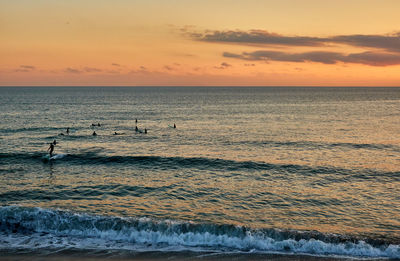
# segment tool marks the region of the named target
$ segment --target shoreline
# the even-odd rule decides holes
[[[38,251],[21,252],[17,253],[11,253],[7,251],[0,251],[0,261],[29,261],[59,261],[105,261],[109,260],[124,261],[148,261],[171,260],[183,261],[186,260],[192,260],[215,261],[219,260],[226,261],[230,260],[243,261],[247,260],[254,261],[264,260],[283,261],[328,261],[351,260],[363,260],[367,259],[382,260],[389,260],[385,258],[340,257],[338,256],[319,256],[292,254],[269,254],[247,253],[226,253],[204,252],[192,252],[188,251],[178,252],[167,252],[157,251],[145,252],[123,251],[105,251],[69,250],[62,250],[60,251],[55,251],[52,253],[45,253]]]

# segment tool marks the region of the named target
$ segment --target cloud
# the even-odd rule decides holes
[[[348,62],[353,63],[357,63],[369,65],[374,66],[382,66],[399,65],[400,63],[400,54],[377,53],[373,52],[362,52],[364,53],[359,53],[351,54],[347,56]]]
[[[219,65],[221,66],[214,66],[214,68],[219,69],[225,69],[229,67],[232,67],[232,65],[225,62],[223,62]]]
[[[33,70],[37,68],[35,66],[27,65],[20,65],[20,68],[32,70]]]
[[[36,69],[36,67],[35,66],[27,65],[20,65],[18,69],[15,69],[15,72],[30,72]]]
[[[299,36],[286,36],[281,34],[273,33],[263,30],[256,30],[242,31],[238,30],[234,31],[230,30],[226,31],[206,31],[201,33],[197,32],[190,32],[185,29],[185,35],[189,35],[193,40],[217,43],[225,43],[247,45],[283,46],[292,46],[315,47],[331,46],[333,44],[342,44],[356,47],[373,48],[379,49],[391,52],[400,52],[400,31],[392,34],[372,35],[353,34],[355,35],[342,35],[327,37]]]
[[[79,74],[83,72],[80,70],[68,67],[68,68],[65,69],[64,72],[68,73]]]
[[[313,62],[327,64],[335,64],[339,62],[361,64],[373,66],[379,66],[400,65],[400,54],[392,54],[376,52],[367,52],[348,54],[348,55],[336,52],[327,52],[321,51],[297,53],[290,53],[274,51],[255,51],[253,52],[244,52],[241,54],[235,54],[226,52],[222,54],[225,57],[240,59],[250,61],[271,61],[294,62],[300,63],[303,62]]]
[[[86,72],[92,73],[93,72],[102,72],[102,70],[97,68],[89,67],[85,67],[84,70]]]
[[[169,71],[173,71],[175,69],[173,67],[166,65],[165,64],[164,69],[165,69]]]
[[[132,74],[147,74],[151,72],[144,66],[140,66],[139,69],[136,70],[136,69],[131,70],[129,73]]]
[[[90,67],[85,67],[82,69],[77,69],[69,67],[67,67],[64,71],[64,72],[69,73],[76,74],[87,73],[91,73],[102,72],[103,70],[98,68]]]
[[[211,42],[235,43],[248,45],[249,44],[276,45],[301,46],[321,46],[325,44],[323,38],[303,36],[284,36],[279,34],[273,33],[263,30],[251,30],[247,32],[245,31],[215,31],[203,33],[190,33],[189,36],[196,40]]]
[[[400,52],[400,32],[394,34],[382,35],[351,35],[335,36],[328,39],[333,43],[339,43],[344,44],[361,47],[365,47],[383,49],[387,51],[396,52]]]

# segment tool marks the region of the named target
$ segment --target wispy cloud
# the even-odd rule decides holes
[[[20,65],[21,68],[33,70],[37,68],[35,66],[27,65]]]
[[[185,35],[189,35],[192,39],[200,41],[219,43],[227,43],[245,45],[283,46],[306,46],[310,47],[323,46],[329,46],[333,44],[341,44],[358,47],[364,47],[380,49],[390,52],[400,52],[400,32],[390,34],[374,35],[364,35],[360,34],[348,35],[340,35],[328,37],[298,36],[288,36],[263,30],[256,30],[242,31],[238,30],[234,31],[230,30],[226,31],[210,31],[208,30],[204,32],[195,32],[185,31]]]
[[[232,65],[225,62],[223,62],[219,65],[221,66],[214,66],[214,68],[219,69],[225,69],[231,67],[232,67]]]
[[[250,61],[272,61],[295,62],[299,63],[302,62],[313,62],[327,64],[335,64],[339,62],[348,63],[352,63],[376,66],[400,65],[400,54],[392,54],[376,52],[367,52],[347,54],[335,52],[328,52],[320,51],[297,53],[290,53],[274,51],[256,51],[254,52],[244,52],[241,54],[237,54],[226,52],[222,54],[225,57],[240,59]]]
[[[191,28],[185,28],[182,32],[197,41],[225,44],[236,44],[246,46],[261,46],[267,49],[270,47],[298,47],[309,48],[311,51],[297,53],[288,51],[262,50],[238,53],[224,52],[222,57],[240,59],[250,61],[275,61],[294,62],[298,63],[305,62],[313,62],[325,64],[347,63],[351,63],[375,66],[387,66],[400,64],[400,32],[389,34],[376,35],[370,34],[336,35],[328,37],[300,36],[291,36],[274,33],[264,30],[225,30],[227,31],[208,30],[201,32],[191,31]],[[340,47],[349,46],[362,49],[356,53],[349,53],[345,51],[334,52],[330,50],[332,46]]]
[[[168,65],[165,65],[164,68],[165,69],[169,71],[173,71],[174,69],[174,68]]]
[[[286,36],[275,33],[271,33],[267,31],[263,30],[252,30],[248,31],[212,31],[203,33],[193,32],[186,32],[190,37],[196,40],[210,42],[234,43],[247,45],[251,44],[274,45],[302,46],[320,46],[325,44],[323,38],[303,36]]]
[[[68,73],[79,74],[83,72],[83,71],[69,67],[65,69],[64,72]]]
[[[98,73],[103,72],[103,70],[98,68],[90,67],[83,67],[82,69],[78,69],[70,67],[67,67],[64,71],[64,72],[69,73],[75,74],[88,73]]]
[[[19,68],[18,68],[13,71],[18,72],[30,72],[37,69],[35,68],[37,67],[30,65],[20,65]]]
[[[102,72],[102,70],[98,68],[88,67],[84,67],[84,71],[89,73],[98,72]]]
[[[139,66],[139,68],[138,69],[134,69],[129,72],[131,74],[147,74],[151,72],[146,68],[148,67],[143,66]]]
[[[333,43],[338,43],[350,45],[360,47],[367,47],[372,48],[383,49],[390,52],[400,52],[400,32],[394,34],[382,35],[349,35],[335,36],[327,39]]]

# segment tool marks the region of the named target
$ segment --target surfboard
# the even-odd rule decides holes
[[[61,159],[65,157],[66,156],[68,155],[66,154],[54,154],[51,158],[50,155],[46,154],[48,155],[46,155],[41,158],[45,161],[49,161]]]
[[[67,156],[67,154],[56,154],[49,159],[51,160],[55,160],[65,158],[63,157]]]

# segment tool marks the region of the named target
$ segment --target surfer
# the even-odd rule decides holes
[[[55,139],[52,144],[55,145],[57,144],[57,141]]]
[[[50,158],[53,156],[54,146],[53,142],[52,144],[51,142],[50,145],[47,151],[49,151]]]
[[[137,117],[135,120],[136,125],[138,122]]]
[[[176,128],[176,126],[174,122],[173,128]]]
[[[68,136],[69,134],[69,127],[67,127],[66,132]]]
[[[147,134],[147,129],[145,127],[144,133]]]
[[[94,131],[92,135],[93,136],[97,136],[97,133]]]
[[[100,127],[101,126],[99,122],[98,124],[96,125]]]
[[[139,131],[139,130],[137,126],[135,128],[136,133],[137,132]]]

